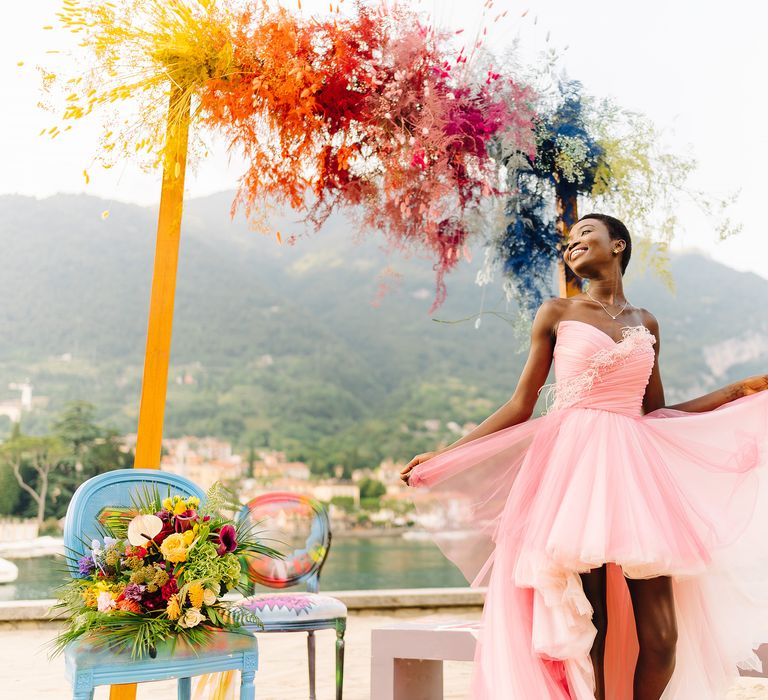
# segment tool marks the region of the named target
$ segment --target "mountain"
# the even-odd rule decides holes
[[[526,339],[502,318],[485,314],[477,330],[473,320],[439,324],[428,312],[434,293],[432,262],[403,252],[386,253],[380,237],[363,236],[351,221],[336,215],[316,234],[283,215],[272,217],[269,235],[250,230],[242,218],[229,218],[231,192],[189,201],[184,215],[165,434],[215,434],[240,445],[272,445],[322,471],[338,461],[351,468],[388,456],[404,458],[448,438],[459,424],[481,420],[510,396],[525,358]],[[41,200],[18,196],[0,196],[0,244],[4,253],[0,289],[0,399],[19,396],[7,385],[30,380],[38,407],[24,418],[25,431],[42,431],[66,401],[82,397],[94,403],[103,421],[125,432],[136,427],[154,247],[156,209],[106,202],[90,196],[57,196]],[[649,273],[628,277],[627,293],[632,302],[653,310],[662,326],[662,368],[668,399],[675,402],[768,367],[768,320],[760,302],[768,297],[768,279],[735,271],[697,254],[673,257],[674,294]],[[460,321],[483,309],[509,312],[499,285],[479,289],[473,281],[481,255],[471,264],[464,262],[448,278],[448,300],[433,316],[443,321]],[[295,245],[277,243],[276,231],[300,236]]]

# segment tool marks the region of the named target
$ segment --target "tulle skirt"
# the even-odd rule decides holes
[[[593,700],[594,678],[589,654],[595,634],[591,605],[584,594],[579,574],[607,563],[609,627],[606,654],[607,698],[629,700],[638,648],[633,611],[624,578],[672,577],[678,632],[676,667],[663,700],[703,700],[722,697],[737,675],[737,664],[757,664],[752,649],[768,639],[768,392],[741,398],[709,413],[687,413],[664,408],[641,417],[581,406],[563,409],[479,439],[430,460],[413,470],[410,483],[424,490],[414,499],[421,516],[447,557],[456,563],[473,586],[488,585],[472,685],[472,700],[528,699],[547,700]]]

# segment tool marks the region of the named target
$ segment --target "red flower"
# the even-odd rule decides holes
[[[178,593],[178,587],[176,579],[173,576],[165,585],[161,587],[161,593],[162,597],[165,601],[169,600],[172,595]]]
[[[163,529],[153,538],[153,542],[158,546],[161,545],[165,538],[169,535],[174,533],[174,526],[167,511],[161,511],[155,514],[163,520]]]
[[[174,527],[176,533],[183,533],[190,529],[198,519],[198,516],[195,510],[189,509],[183,513],[174,517]]]
[[[128,557],[135,557],[141,559],[147,556],[147,550],[143,547],[139,547],[127,546],[125,550],[125,555]]]

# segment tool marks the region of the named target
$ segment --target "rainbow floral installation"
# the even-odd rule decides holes
[[[83,544],[87,554],[76,559],[78,574],[60,589],[56,610],[66,617],[65,627],[53,642],[54,653],[61,652],[71,642],[84,637],[92,648],[118,652],[128,650],[133,658],[153,657],[160,644],[182,642],[194,647],[206,643],[214,629],[250,634],[241,625],[261,623],[253,612],[226,602],[223,597],[227,592],[240,589],[243,573],[254,558],[265,555],[274,556],[275,551],[259,543],[253,524],[245,517],[232,520],[220,516],[219,509],[231,507],[219,488],[213,487],[203,508],[196,497],[168,496],[162,500],[156,489],[142,494],[133,508],[106,509],[99,520],[103,535]]]
[[[129,158],[152,168],[161,164],[179,178],[185,162],[168,146],[191,125],[192,157],[206,155],[202,132],[224,136],[230,152],[244,157],[247,163],[232,210],[242,208],[256,227],[267,231],[270,207],[290,205],[318,229],[337,208],[353,214],[364,229],[382,231],[391,248],[428,255],[434,262],[436,289],[432,312],[446,299],[445,275],[470,253],[470,244],[478,240],[487,252],[478,282],[485,285],[500,269],[506,293],[530,313],[551,290],[551,266],[558,258],[565,227],[557,225],[556,204],[584,198],[627,219],[661,265],[675,223],[672,208],[694,163],[659,149],[660,134],[647,119],[586,95],[579,83],[560,77],[543,86],[536,71],[529,80],[480,47],[483,39],[459,46],[455,31],[443,31],[404,3],[358,0],[353,12],[340,13],[338,4],[326,17],[310,17],[265,0],[64,0],[58,23],[79,40],[75,58],[61,75],[46,70],[45,86],[63,88],[61,123],[46,131],[52,138],[95,111],[101,111],[105,128],[98,160],[105,168]],[[712,211],[714,205],[703,196],[697,202]]]

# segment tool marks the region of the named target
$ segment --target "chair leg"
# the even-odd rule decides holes
[[[255,700],[255,671],[242,670],[241,677],[240,700]]]
[[[94,692],[93,678],[91,672],[77,672],[73,681],[73,700],[93,700]]]
[[[344,667],[344,654],[345,646],[344,637],[346,626],[346,618],[341,618],[336,621],[336,671],[335,675],[336,695],[336,700],[342,700]]]
[[[308,650],[309,689],[309,700],[316,700],[315,687],[315,634],[313,629],[308,632],[307,644]]]
[[[179,678],[177,686],[177,694],[178,700],[191,700],[191,678],[187,677],[185,678]]]

